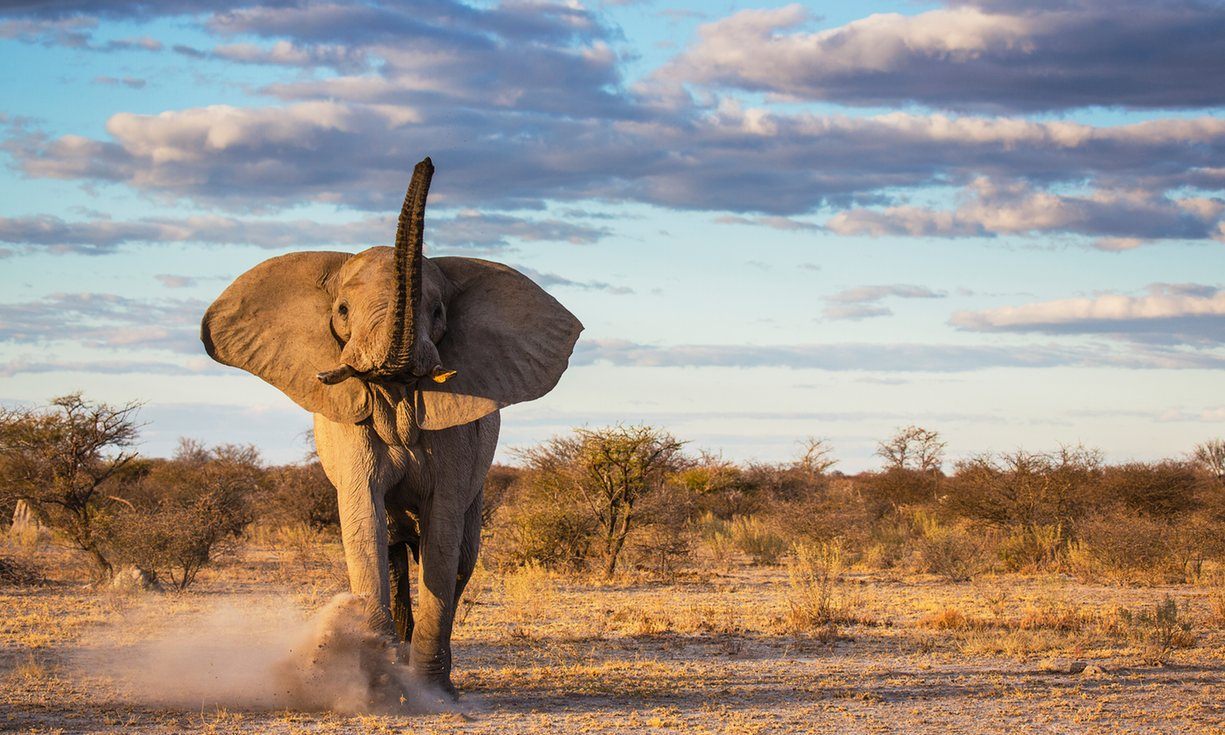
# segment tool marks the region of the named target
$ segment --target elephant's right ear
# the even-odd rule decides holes
[[[201,339],[209,356],[221,363],[246,370],[278,388],[301,407],[340,423],[359,423],[371,414],[369,391],[362,381],[353,379],[329,386],[316,379],[316,374],[339,363],[341,347],[330,329],[334,277],[351,254],[336,252],[301,252],[268,259],[237,278],[206,311],[201,324]]]

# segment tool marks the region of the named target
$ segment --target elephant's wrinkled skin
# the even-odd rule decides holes
[[[471,258],[425,258],[422,252],[424,207],[433,168],[428,158],[415,169],[397,231],[395,248],[375,247],[359,253],[299,252],[267,260],[236,279],[206,311],[200,335],[210,357],[262,377],[313,414],[319,459],[338,492],[343,540],[352,592],[365,598],[372,627],[410,643],[408,659],[411,672],[452,694],[450,638],[456,604],[477,560],[483,484],[497,444],[501,407],[539,397],[553,388],[565,368],[582,326],[564,307],[525,276],[503,265]],[[420,557],[416,616],[409,605],[409,554]]]

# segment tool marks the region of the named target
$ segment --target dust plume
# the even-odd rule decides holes
[[[205,612],[191,611],[180,614],[153,607],[132,613],[113,639],[78,655],[76,663],[86,675],[110,680],[130,702],[168,706],[327,710],[347,713],[437,711],[448,708],[440,697],[411,687],[406,668],[395,661],[395,650],[367,627],[361,599],[341,593],[305,621],[288,600],[231,598]],[[141,631],[153,627],[156,631],[147,635]]]

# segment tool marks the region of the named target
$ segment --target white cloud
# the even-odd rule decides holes
[[[822,313],[827,319],[840,320],[857,320],[893,315],[893,310],[878,303],[887,298],[929,299],[946,297],[946,293],[922,286],[909,284],[884,284],[859,286],[834,293],[826,298],[827,305]]]
[[[700,27],[694,44],[657,74],[662,81],[744,89],[806,100],[823,100],[862,105],[895,105],[908,101],[942,108],[991,108],[1007,110],[1053,110],[1092,106],[1119,106],[1161,108],[1212,106],[1225,103],[1225,88],[1204,81],[1216,75],[1225,49],[1225,9],[1218,4],[1176,0],[1157,3],[1125,0],[1116,2],[1034,3],[963,2],[913,15],[890,13],[874,14],[831,29],[809,32],[802,28],[815,20],[798,4],[772,10],[744,10]]]
[[[1142,342],[1210,345],[1225,345],[1225,289],[1195,284],[1151,284],[1143,296],[1109,293],[1088,297],[1048,301],[977,311],[960,311],[953,314],[949,323],[962,329],[982,332],[1001,331],[1061,334],[1107,334]]]
[[[306,220],[243,219],[211,215],[191,216],[180,219],[152,217],[134,220],[93,219],[73,222],[50,215],[7,218],[0,216],[0,241],[20,246],[25,253],[42,250],[58,253],[107,254],[133,243],[195,243],[248,245],[271,249],[329,246],[349,247],[390,244],[395,228],[394,214],[343,223],[334,223]],[[428,241],[431,247],[491,251],[509,247],[512,239],[528,242],[568,242],[574,244],[592,244],[611,233],[607,227],[544,218],[534,219],[464,210],[449,216],[431,217]]]
[[[855,209],[836,213],[825,224],[830,231],[845,235],[937,237],[985,237],[1014,234],[1071,233],[1097,237],[1092,245],[1099,249],[1113,251],[1132,249],[1152,239],[1220,239],[1225,215],[1225,200],[1201,197],[1173,198],[1158,192],[1142,189],[1099,189],[1082,196],[1050,193],[1020,182],[999,182],[980,177],[963,192],[961,204],[953,211],[906,206],[877,209]]]

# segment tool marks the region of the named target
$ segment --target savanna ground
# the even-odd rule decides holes
[[[1066,575],[981,575],[961,584],[910,572],[817,569],[815,576],[795,561],[757,566],[738,556],[694,564],[689,571],[645,578],[627,571],[608,583],[595,576],[556,574],[531,564],[507,574],[480,569],[463,601],[455,635],[456,684],[464,694],[457,711],[438,714],[347,714],[264,711],[216,703],[158,705],[156,691],[135,691],[124,681],[83,662],[82,654],[101,651],[100,661],[122,656],[141,640],[184,628],[221,605],[258,617],[273,598],[304,612],[318,608],[345,585],[339,545],[329,535],[281,531],[249,534],[225,561],[204,571],[186,592],[124,592],[90,590],[78,557],[44,543],[25,542],[18,552],[42,568],[47,580],[36,586],[0,586],[0,730],[24,732],[416,732],[545,733],[580,732],[792,733],[963,732],[988,733],[1225,733],[1225,592],[1215,584],[1126,587],[1083,584]]]

